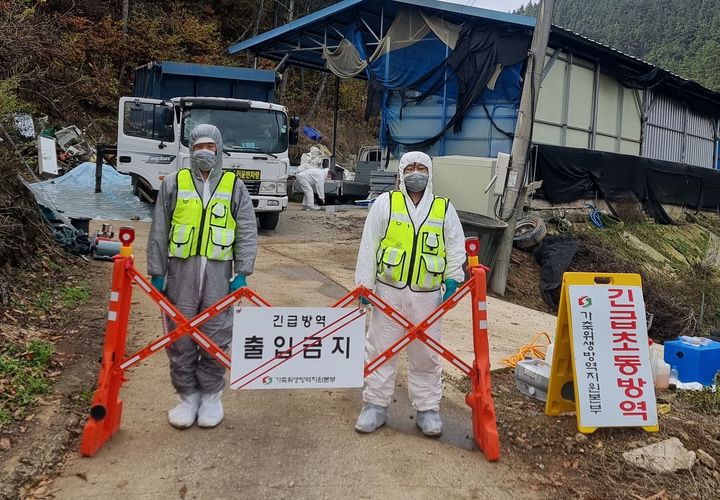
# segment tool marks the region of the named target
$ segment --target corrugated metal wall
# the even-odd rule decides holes
[[[708,168],[715,168],[716,135],[715,122],[712,117],[702,115],[691,109],[681,101],[663,94],[648,91],[648,98],[646,114],[647,118],[644,129],[643,156],[656,159],[678,162]]]

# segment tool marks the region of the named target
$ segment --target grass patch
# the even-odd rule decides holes
[[[81,402],[82,402],[84,406],[88,406],[91,404],[94,394],[94,390],[92,389],[83,389],[80,394],[79,398]]]
[[[50,391],[50,382],[45,373],[51,362],[54,351],[52,344],[41,340],[34,340],[24,344],[6,343],[0,347],[0,397],[0,428],[10,423],[26,407],[34,402],[39,395],[45,394]]]
[[[698,412],[708,414],[720,414],[720,373],[715,378],[715,391],[707,387],[699,391],[686,390],[682,391],[678,391],[678,400],[682,402],[684,406]]]
[[[37,293],[32,301],[30,309],[36,317],[59,312],[59,308],[66,309],[74,309],[88,302],[91,296],[90,288],[87,284],[83,283],[78,285],[67,286],[59,290],[52,290],[46,289]],[[15,307],[23,311],[25,308],[20,301],[15,301],[19,303]]]
[[[49,311],[51,307],[53,302],[53,298],[51,292],[46,290],[42,290],[37,296],[35,300],[35,307],[40,311],[45,313]]]
[[[90,289],[85,285],[81,285],[79,286],[67,287],[61,290],[61,302],[64,307],[74,308],[86,303],[90,297]]]
[[[656,262],[644,249],[626,240],[617,231],[596,229],[589,224],[574,224],[572,234],[581,240],[581,247],[570,267],[570,271],[598,272],[637,273],[642,276],[645,301],[647,310],[654,314],[654,323],[649,333],[654,340],[674,339],[679,335],[702,335],[720,330],[720,269],[715,263],[717,259],[706,259],[710,249],[710,234],[708,229],[698,224],[687,224],[680,226],[662,226],[651,223],[633,223],[626,225],[625,232],[633,236],[667,260],[661,263]],[[703,220],[708,226],[712,223],[708,220]]]

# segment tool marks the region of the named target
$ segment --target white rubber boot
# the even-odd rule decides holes
[[[416,424],[424,435],[431,437],[436,437],[442,435],[442,423],[439,412],[436,410],[428,410],[426,411],[417,411],[416,420]]]
[[[170,425],[179,429],[186,429],[192,426],[195,422],[198,414],[198,410],[201,396],[199,392],[188,394],[178,394],[178,400],[181,402],[177,406],[168,411],[168,418]]]
[[[371,433],[373,432],[385,424],[387,419],[387,408],[370,403],[365,402],[363,405],[355,426],[355,430],[360,433]]]
[[[224,412],[221,400],[222,391],[214,393],[204,394],[201,395],[200,406],[198,413],[198,427],[211,428],[216,426],[221,423],[224,417]]]

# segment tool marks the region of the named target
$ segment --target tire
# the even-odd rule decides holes
[[[260,228],[264,230],[273,230],[278,226],[280,212],[269,212],[258,214]]]
[[[516,247],[520,249],[526,250],[538,245],[543,240],[547,233],[547,228],[545,222],[539,216],[533,215],[520,217],[517,221],[513,242]]]

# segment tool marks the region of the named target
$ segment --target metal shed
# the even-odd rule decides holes
[[[384,144],[421,148],[434,155],[492,156],[510,151],[517,113],[523,63],[503,65],[489,82],[491,88],[479,93],[462,116],[462,127],[446,127],[458,110],[459,90],[453,74],[435,75],[431,81],[418,81],[419,68],[427,70],[446,64],[455,52],[452,44],[432,26],[435,22],[462,28],[472,24],[479,30],[502,30],[530,35],[536,19],[435,0],[345,0],[256,37],[235,44],[229,48],[230,53],[248,51],[254,55],[287,64],[368,80],[381,91],[383,129],[380,140]],[[533,142],[626,154],[713,168],[718,168],[720,94],[655,66],[564,28],[553,26],[534,125]],[[405,31],[412,49],[405,47],[395,50],[388,46],[388,36],[399,17],[411,10],[419,13],[423,21]],[[349,53],[357,71],[344,73],[335,67],[334,57]],[[497,82],[502,83],[499,91],[494,90]],[[385,57],[372,60],[379,53]]]
[[[344,0],[322,10],[230,47],[230,52],[248,51],[257,56],[278,61],[280,66],[289,65],[332,72],[336,75],[370,80],[382,121],[381,143],[397,154],[410,147],[424,150],[435,156],[460,155],[488,157],[510,151],[521,91],[521,72],[535,19],[468,6],[433,0]],[[525,44],[516,60],[509,58],[490,71],[488,88],[478,93],[470,106],[465,106],[463,83],[458,70],[448,63],[459,49],[456,45],[461,31],[472,26],[493,36],[509,37]],[[339,70],[334,58],[351,51],[350,60],[357,63],[357,71]]]
[[[718,168],[718,124],[720,117],[720,94],[705,88],[700,85],[564,28],[553,25],[536,117],[533,141],[539,143],[582,148],[627,154],[709,168]]]

